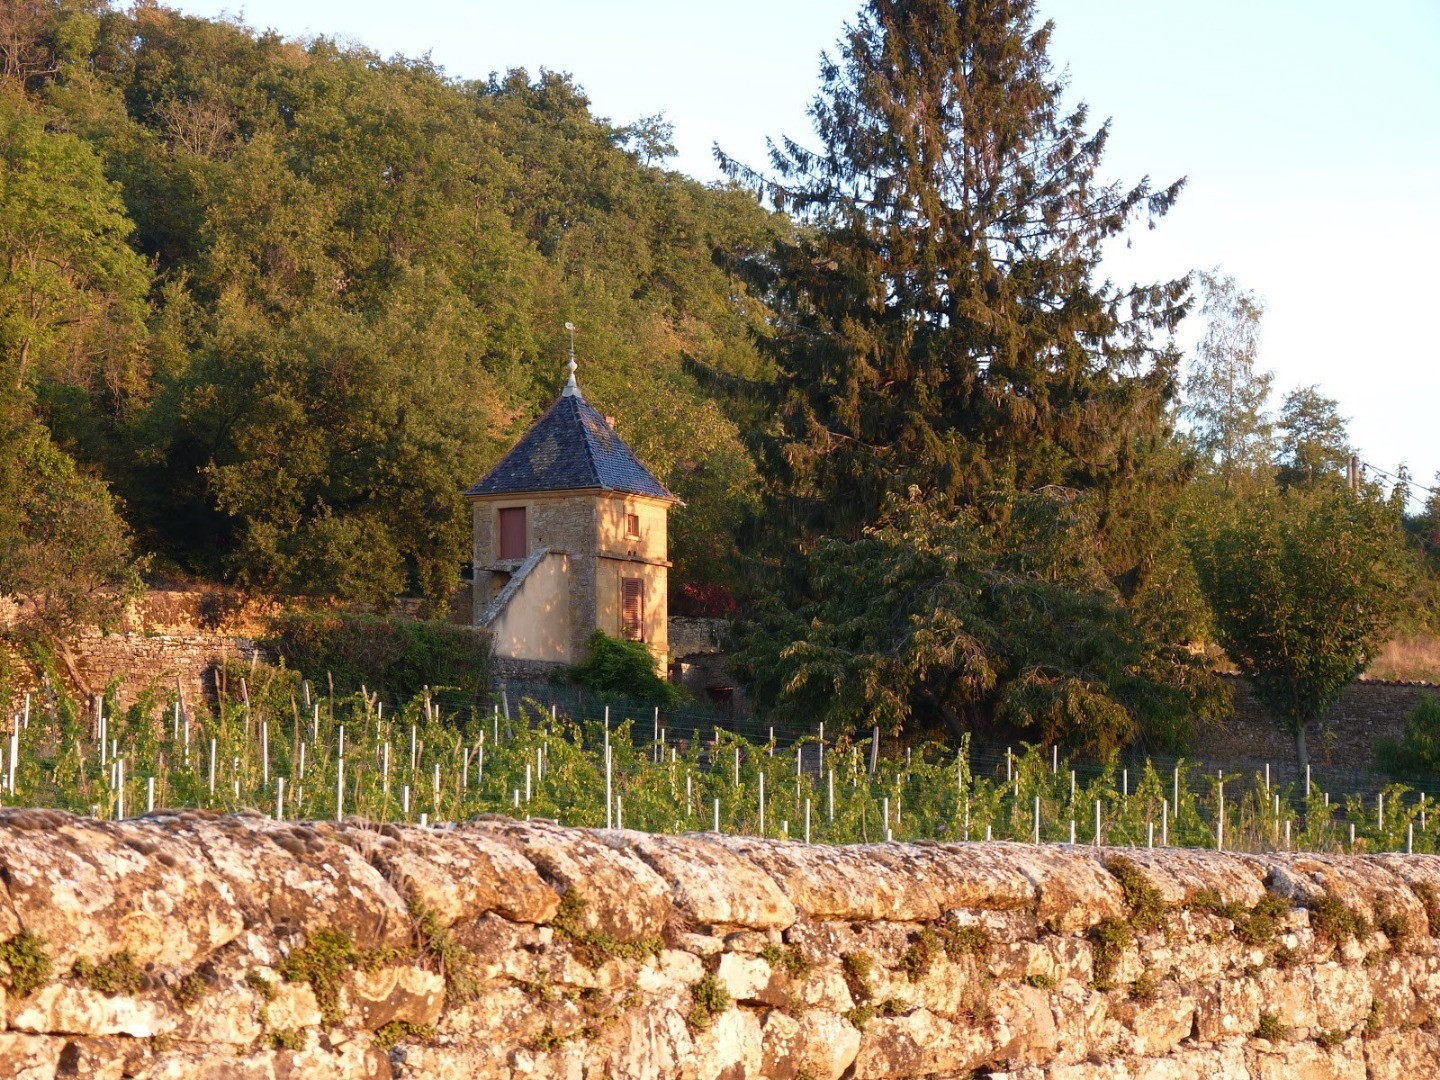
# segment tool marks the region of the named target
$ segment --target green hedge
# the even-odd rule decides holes
[[[487,640],[472,629],[441,621],[427,621],[332,613],[290,613],[272,620],[270,636],[262,643],[293,669],[300,671],[318,688],[326,685],[327,675],[333,679],[337,693],[352,692],[362,685],[391,697],[405,700],[428,686],[452,687],[481,696],[489,692],[490,652]]]

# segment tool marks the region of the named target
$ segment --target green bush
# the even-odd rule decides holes
[[[401,699],[412,697],[428,686],[455,687],[472,694],[488,693],[490,651],[485,638],[469,628],[445,622],[330,613],[292,613],[274,618],[265,646],[282,658],[288,667],[300,671],[318,686],[324,686],[327,675],[334,680],[336,692],[348,693],[362,686]]]
[[[1376,739],[1375,754],[1378,763],[1383,770],[1395,776],[1422,777],[1440,772],[1440,696],[1423,694],[1407,719],[1402,739]]]
[[[571,677],[574,682],[603,693],[614,693],[651,704],[666,706],[677,704],[685,698],[684,691],[656,675],[654,657],[643,643],[618,639],[598,630],[588,639],[590,659],[572,669]]]

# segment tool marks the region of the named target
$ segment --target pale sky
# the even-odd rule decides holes
[[[1276,395],[1311,382],[1339,401],[1363,460],[1388,471],[1405,461],[1424,485],[1440,470],[1440,351],[1431,325],[1440,306],[1440,2],[1430,0],[1212,0],[1203,4],[1158,0],[1039,0],[1040,13],[1057,24],[1050,55],[1070,76],[1070,101],[1088,101],[1093,121],[1113,120],[1106,173],[1129,182],[1148,174],[1157,186],[1184,175],[1190,181],[1173,213],[1107,256],[1106,271],[1118,281],[1153,280],[1218,266],[1267,300],[1260,363],[1276,372]],[[818,59],[857,12],[860,0],[728,0],[708,5],[654,0],[554,0],[530,4],[466,0],[169,0],[183,12],[211,16],[226,12],[289,37],[330,36],[357,42],[385,55],[430,56],[452,76],[477,79],[513,67],[567,71],[589,93],[595,113],[621,123],[661,112],[675,125],[676,167],[703,180],[717,179],[711,145],[754,164],[763,164],[765,136],[810,137],[806,108],[818,86]],[[1197,318],[1184,336],[1199,336]]]

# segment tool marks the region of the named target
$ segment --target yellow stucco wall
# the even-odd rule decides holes
[[[516,659],[535,660],[569,664],[574,662],[569,589],[569,556],[550,552],[527,575],[510,601],[489,626],[495,651],[500,655]]]

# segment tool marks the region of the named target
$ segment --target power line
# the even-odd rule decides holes
[[[1361,466],[1379,475],[1384,476],[1398,483],[1404,483],[1408,489],[1412,489],[1422,491],[1432,495],[1440,495],[1440,490],[1417,483],[1410,479],[1399,476],[1362,461]]]

